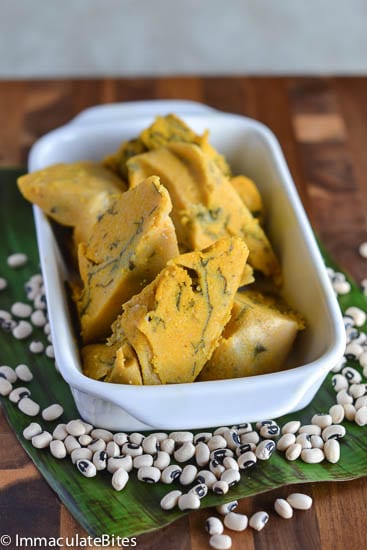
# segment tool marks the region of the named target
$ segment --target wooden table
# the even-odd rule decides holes
[[[66,122],[81,110],[93,104],[155,98],[188,99],[204,102],[216,108],[254,117],[268,125],[279,139],[304,205],[315,229],[335,259],[359,281],[367,275],[367,262],[358,256],[357,244],[367,239],[366,224],[367,184],[367,78],[249,78],[245,77],[205,78],[74,80],[0,82],[0,165],[25,165],[30,146],[42,134]],[[304,485],[296,488],[314,497],[314,507],[306,513],[297,513],[291,521],[285,521],[273,515],[267,527],[259,534],[249,530],[233,536],[233,549],[280,550],[320,550],[337,549],[360,550],[366,547],[365,523],[367,498],[367,484],[365,478],[350,482]],[[0,412],[0,526],[29,537],[42,536],[52,537],[83,534],[82,530],[60,503],[28,458]],[[208,540],[202,525],[209,512],[204,510],[184,518],[160,531],[138,537],[137,546],[140,550],[195,550],[208,548]],[[286,488],[243,500],[239,509],[246,513],[262,509],[271,509],[274,498],[290,493]]]

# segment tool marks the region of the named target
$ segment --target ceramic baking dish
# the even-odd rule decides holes
[[[247,378],[156,386],[142,386],[120,385],[95,381],[83,375],[65,294],[66,270],[49,222],[37,206],[34,211],[40,257],[45,283],[56,361],[62,376],[70,386],[80,415],[92,424],[114,430],[181,429],[208,427],[276,417],[302,408],[310,402],[330,369],[339,361],[345,349],[345,333],[339,307],[329,281],[314,237],[277,140],[267,127],[249,118],[220,112],[194,102],[152,101],[101,106],[86,110],[69,123],[41,138],[32,148],[29,160],[29,170],[33,171],[58,162],[69,162],[84,159],[99,159],[116,148],[124,140],[135,136],[153,121],[154,115],[172,112],[180,115],[197,133],[209,128],[211,142],[228,159],[234,173],[244,173],[255,180],[263,196],[267,217],[267,230],[282,265],[284,280],[284,294],[289,303],[306,318],[307,327],[298,338],[291,360],[291,367],[284,371]]]

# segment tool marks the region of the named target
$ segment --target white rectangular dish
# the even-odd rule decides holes
[[[198,133],[210,129],[210,142],[226,157],[235,173],[243,173],[254,179],[263,197],[267,216],[267,231],[281,262],[284,280],[284,294],[290,305],[304,316],[308,328],[299,336],[292,360],[293,368],[280,372],[247,378],[155,386],[136,386],[112,384],[93,380],[83,375],[68,308],[65,286],[66,271],[49,222],[37,206],[34,211],[39,251],[44,280],[56,360],[62,376],[70,386],[80,415],[94,425],[114,430],[175,429],[189,429],[231,424],[277,417],[302,408],[310,402],[330,369],[339,361],[345,351],[345,332],[339,307],[325,270],[324,265],[308,221],[276,138],[268,128],[261,124],[245,117],[223,113],[193,102],[163,101],[108,105],[86,110],[68,124],[42,137],[32,148],[29,160],[29,170],[34,171],[55,163],[90,159],[97,160],[117,148],[122,141],[136,136],[142,129],[151,124],[157,114],[177,113]]]

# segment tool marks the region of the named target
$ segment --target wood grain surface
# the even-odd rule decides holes
[[[278,137],[304,205],[315,229],[330,253],[358,281],[367,276],[367,263],[358,254],[358,244],[367,239],[366,209],[367,201],[367,78],[253,78],[241,77],[219,78],[187,78],[71,80],[0,82],[0,166],[25,164],[30,146],[42,134],[66,122],[84,108],[100,103],[159,98],[198,100],[216,108],[256,118],[270,127]],[[283,520],[272,513],[267,527],[260,534],[248,529],[243,533],[233,534],[233,550],[333,550],[337,549],[360,550],[366,547],[365,523],[367,498],[367,481],[363,478],[352,482],[304,485],[295,488],[314,497],[314,505],[309,512],[297,512],[292,520]],[[85,535],[41,477],[19,444],[0,411],[0,533],[30,537],[49,537]],[[203,529],[204,520],[210,514],[206,509],[188,516],[157,532],[139,536],[136,547],[140,550],[195,550],[208,548],[208,538]],[[241,501],[239,509],[248,514],[261,509],[271,511],[275,498],[289,494],[290,489],[285,488]]]

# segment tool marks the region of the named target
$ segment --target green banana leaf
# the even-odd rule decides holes
[[[68,459],[59,461],[51,456],[48,450],[38,451],[22,437],[22,432],[31,420],[21,413],[16,406],[5,397],[1,401],[6,415],[20,442],[43,476],[75,518],[93,537],[103,533],[126,537],[157,529],[175,520],[185,513],[176,510],[168,512],[161,511],[159,502],[163,495],[174,487],[161,484],[152,485],[138,482],[133,472],[127,486],[121,493],[111,489],[111,476],[106,471],[91,479],[83,478]],[[367,474],[367,444],[366,429],[345,421],[347,434],[341,445],[341,461],[337,464],[324,463],[312,465],[299,461],[288,463],[280,453],[276,453],[271,459],[242,474],[241,482],[224,497],[209,495],[202,501],[202,507],[209,507],[227,501],[252,495],[285,485],[295,483],[354,479]],[[9,168],[0,171],[0,277],[6,277],[9,287],[0,293],[0,309],[9,310],[13,302],[24,299],[24,284],[31,275],[39,271],[38,257],[31,206],[25,202],[17,191],[16,178],[23,172],[19,169]],[[15,366],[22,362],[30,366],[35,376],[29,387],[35,400],[43,407],[55,402],[61,403],[64,407],[64,416],[58,422],[65,422],[78,416],[69,388],[55,368],[52,360],[43,355],[31,354],[28,349],[29,340],[17,341],[10,335],[0,330],[0,363]],[[330,373],[312,403],[303,410],[277,420],[281,425],[291,419],[298,419],[307,424],[315,412],[327,411],[335,399]],[[366,298],[348,276],[352,286],[351,293],[340,298],[340,304],[343,310],[351,304],[367,308]],[[15,252],[24,252],[30,257],[27,265],[18,269],[8,268],[6,261],[7,256]],[[38,338],[47,344],[42,329],[35,329],[32,338]],[[322,250],[326,264],[337,268]],[[45,429],[52,430],[56,423],[43,423]],[[352,362],[352,366],[359,367]]]

